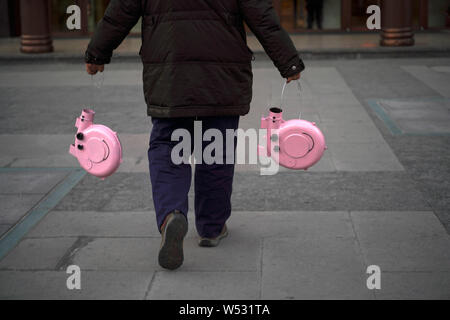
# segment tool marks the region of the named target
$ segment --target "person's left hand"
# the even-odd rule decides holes
[[[86,63],[86,69],[87,73],[91,75],[95,75],[98,72],[103,72],[104,70],[104,65],[98,65],[94,64]]]
[[[300,73],[297,74],[287,78],[287,83],[290,83],[291,81],[300,79],[301,75]]]

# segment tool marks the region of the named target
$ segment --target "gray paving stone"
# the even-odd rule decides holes
[[[409,99],[400,100],[396,99],[392,100],[380,100],[378,103],[385,111],[387,115],[391,118],[402,131],[403,133],[412,134],[445,134],[450,132],[450,114],[448,107],[450,100],[448,99],[425,98],[423,99],[417,99],[413,100]]]
[[[339,172],[300,172],[294,173],[291,171],[278,173],[274,176],[260,176],[258,172],[236,172],[232,202],[233,210],[240,211],[256,211],[311,210],[318,211],[351,210],[429,210],[430,208],[409,176],[401,172],[345,173]],[[150,183],[147,174],[129,173],[117,173],[104,181],[88,175],[57,205],[56,210],[63,211],[105,211],[109,212],[122,211],[154,211]],[[193,187],[189,195],[191,212],[193,212]]]
[[[350,122],[343,126],[339,123],[334,122],[330,123],[326,122],[322,124],[322,129],[326,138],[327,143],[344,143],[347,145],[351,146],[355,143],[363,143],[367,142],[381,144],[386,145],[381,135],[378,130],[372,122]]]
[[[184,244],[184,251],[185,259],[181,271],[256,271],[258,267],[258,263],[260,259],[260,240],[249,235],[237,233],[221,241],[220,247],[210,248],[199,247],[197,243],[197,238],[191,238],[186,240]]]
[[[76,117],[80,115],[82,108],[90,105],[96,112],[95,121],[109,126],[121,134],[128,133],[140,133],[149,132],[149,119],[146,115],[146,108],[143,95],[142,85],[119,85],[105,86],[100,90],[91,86],[90,81],[88,86],[69,85],[59,86],[57,91],[52,87],[25,87],[1,88],[2,95],[0,101],[8,117],[0,120],[0,134],[68,134],[73,135],[76,129],[74,127]],[[123,121],[124,112],[122,108],[126,104],[126,121]]]
[[[416,78],[400,67],[403,65],[414,63],[410,60],[398,60],[379,59],[368,62],[367,60],[339,62],[337,69],[353,92],[366,99],[371,98],[408,98],[415,97],[432,96],[436,94],[432,89],[424,85],[420,78]],[[427,61],[415,62],[420,65],[432,63],[432,60],[425,60]],[[363,67],[367,72],[361,72]]]
[[[0,237],[10,229],[12,225],[2,224],[0,224]]]
[[[435,67],[430,67],[430,69],[436,72],[449,73],[450,73],[450,67],[448,66],[433,66]]]
[[[429,87],[434,90],[441,95],[448,98],[450,97],[450,77],[449,73],[437,72],[431,69],[427,66],[403,66],[402,68],[418,79]]]
[[[351,91],[339,73],[335,68],[327,67],[317,67],[308,71],[303,78],[306,83],[311,87],[314,93],[319,94],[344,93]]]
[[[146,155],[142,156],[132,157],[127,157],[123,158],[123,161],[117,171],[118,172],[139,172],[148,173],[149,169],[148,160]]]
[[[80,236],[95,237],[138,237],[159,236],[154,212],[108,212],[74,211],[51,211],[31,232],[27,233],[27,237],[76,237]]]
[[[351,223],[348,212],[344,211],[327,212],[285,211],[271,211],[258,212],[247,211],[243,212],[233,212],[227,223],[230,235],[230,239],[236,236],[252,238],[275,238],[279,237],[288,238],[313,238],[320,237],[324,234],[333,234],[340,237],[351,237],[353,233]]]
[[[444,136],[398,136],[390,143],[404,166],[406,171],[413,177],[424,198],[430,205],[432,209],[446,227],[448,233],[450,233],[450,212],[448,209],[450,205],[450,179],[448,178],[450,175],[450,148],[448,148],[450,141],[450,137]]]
[[[265,239],[262,265],[262,299],[371,299],[374,295],[366,288],[365,266],[357,246],[355,239],[347,237],[339,237],[335,234],[323,234],[323,237],[313,238]]]
[[[329,141],[327,144],[329,148],[328,150],[331,154],[334,163],[338,171],[364,171],[403,171],[404,169],[391,149],[386,143],[368,142],[360,142],[350,143]]]
[[[88,270],[111,271],[152,271],[158,268],[157,257],[160,244],[159,239],[151,238],[98,238],[88,243],[77,251],[68,263],[78,265],[81,269]]]
[[[132,210],[147,211],[154,210],[153,201],[151,194],[150,182],[149,178],[149,174],[147,171],[136,183],[136,184],[140,181],[142,181],[142,185],[140,187],[140,192],[136,192],[137,188],[130,188],[128,189],[124,188],[113,195],[109,200],[102,208],[102,210],[107,211],[123,211]]]
[[[15,158],[12,156],[1,156],[0,159],[0,167],[4,167],[14,162]]]
[[[450,271],[450,239],[442,225],[432,212],[422,212],[406,211],[404,212],[352,212],[351,216],[354,222],[356,232],[364,255],[369,265],[379,265],[382,271]]]
[[[67,153],[68,154],[53,155],[55,154],[47,154],[36,157],[23,157],[19,158],[11,164],[11,167],[24,168],[22,167],[29,168],[36,168],[34,167],[43,168],[78,168],[79,164],[76,158]],[[64,150],[67,149],[65,145]],[[35,155],[35,153],[32,154]]]
[[[325,152],[323,156],[318,163],[317,163],[312,167],[308,169],[308,171],[313,172],[335,172],[338,170],[337,169],[332,158],[331,153],[327,152]],[[290,170],[286,168],[282,168],[282,170],[288,171]],[[295,171],[298,173],[301,171]]]
[[[3,194],[32,193],[41,194],[45,194],[65,177],[68,173],[68,172],[61,171],[37,172],[27,171],[17,171],[13,172],[0,172],[0,193]]]
[[[307,212],[303,211],[264,211],[260,212],[248,211],[233,211],[231,216],[227,223],[230,234],[230,238],[234,237],[255,239],[271,237],[283,237],[316,236],[323,232],[331,232],[347,236],[351,231],[351,224],[347,211],[324,212],[316,211]],[[126,213],[110,212],[75,212],[53,211],[34,229],[26,236],[30,238],[83,236],[88,237],[154,237],[157,243],[161,237],[156,225],[155,212],[130,212]],[[186,241],[196,241],[198,237],[195,225],[195,216],[193,212],[189,212],[188,217],[189,228]]]
[[[450,299],[450,272],[382,272],[381,279],[381,290],[376,290],[375,292],[377,299],[391,299],[402,300],[409,299],[420,300],[427,299],[438,300],[436,299],[445,300]]]
[[[157,259],[160,243],[160,239],[154,238],[100,238],[92,241],[82,248],[77,251],[70,263],[79,265],[82,269],[93,270],[130,270],[134,271],[157,270],[161,270],[157,263]],[[256,270],[259,253],[259,240],[255,239],[244,239],[237,235],[232,238],[224,240],[219,248],[200,248],[197,244],[197,239],[191,238],[185,240],[184,247],[185,259],[180,271],[251,271]]]
[[[153,210],[149,173],[116,173],[104,180],[101,180],[96,177],[87,174],[72,190],[55,208],[56,210],[67,211],[142,211]],[[91,196],[95,194],[95,197]]]
[[[14,224],[18,222],[26,213],[40,201],[43,196],[38,194],[11,194],[5,195],[0,194],[0,202],[2,205],[0,208],[0,224]]]
[[[448,103],[447,99],[438,98],[433,98],[411,99],[381,99],[380,104],[385,111],[388,112],[394,116],[397,116],[401,118],[412,119],[435,119],[441,117],[445,115],[447,117],[446,111],[448,111],[447,107]]]
[[[113,300],[143,299],[152,277],[153,272],[109,272],[87,271],[81,270],[81,290],[67,290],[66,283],[68,275],[63,271],[0,271],[0,299],[41,300],[76,300],[81,299],[94,300],[98,299]]]
[[[224,299],[229,300],[253,300],[258,299],[259,290],[258,277],[257,272],[172,272],[162,271],[157,273],[150,289],[147,299],[152,300],[156,300],[165,299],[170,300],[174,299],[179,300],[187,299],[192,300],[220,300]]]
[[[316,236],[323,232],[332,232],[347,236],[351,230],[351,223],[346,211],[325,212],[315,211],[306,212],[302,211],[264,211],[260,212],[248,211],[233,211],[231,216],[227,223],[230,233],[230,237],[236,237],[240,239],[245,237],[254,239],[272,237],[285,237]],[[155,212],[129,212],[125,213],[115,212],[90,212],[86,211],[76,212],[53,211],[26,236],[30,238],[57,237],[75,237],[79,236],[90,237],[152,237],[160,239],[160,234],[157,229],[155,216]],[[195,216],[193,212],[189,212],[188,217],[189,227],[187,238],[196,240],[198,236],[195,226]]]
[[[444,120],[434,120],[430,121],[416,120],[398,120],[397,122],[402,131],[406,133],[415,134],[450,134],[450,116],[448,119],[442,118]]]
[[[438,218],[443,225],[447,231],[448,234],[450,234],[450,212],[449,214],[448,210],[436,210],[435,213]],[[450,199],[447,199],[448,203],[450,203]]]
[[[76,128],[71,125],[71,134],[45,134],[41,133],[37,134],[14,134],[14,131],[9,132],[4,134],[0,134],[0,143],[5,153],[13,157],[17,158],[13,164],[17,166],[17,162],[22,159],[39,159],[43,158],[50,162],[56,162],[58,160],[63,160],[67,162],[66,158],[69,154],[69,145],[74,142],[74,136]],[[14,144],[10,142],[14,140]],[[56,160],[52,160],[54,156]]]
[[[24,239],[4,258],[0,262],[0,270],[8,269],[9,270],[54,270],[60,260],[76,241],[76,238],[62,238],[54,239],[48,238],[50,239]]]
[[[347,88],[345,91],[338,93],[332,93],[328,92],[317,95],[311,94],[309,103],[310,102],[316,110],[324,112],[328,112],[332,110],[341,110],[344,114],[346,108],[352,108],[354,112],[362,114],[366,114],[367,113],[365,109],[358,100],[351,89]]]
[[[326,210],[402,210],[409,209],[426,210],[430,209],[408,175],[400,172],[348,173],[316,172],[312,173],[304,172],[291,174],[291,171],[279,173],[274,176],[260,176],[258,172],[236,172],[235,177],[234,190],[232,198],[233,210],[242,211],[256,211],[267,210],[271,211],[294,210],[313,210],[317,211]],[[65,211],[154,211],[149,179],[147,174],[129,173],[117,173],[104,181],[88,175],[57,205],[56,210]],[[189,194],[191,213],[193,208],[193,188]]]
[[[36,167],[43,168],[66,167],[79,167],[77,159],[68,153],[69,146],[74,140],[74,134],[77,128],[73,128],[72,134],[55,134],[11,135],[0,135],[0,143],[5,145],[3,148],[5,153],[12,157],[5,160],[6,164],[12,162],[11,167]],[[131,172],[135,171],[148,172],[148,164],[147,155],[149,134],[128,134],[120,132],[119,136],[123,149],[124,161],[119,168],[119,172],[122,171]],[[16,143],[8,143],[13,139]],[[0,166],[2,162],[0,158]]]
[[[331,97],[329,103],[334,107],[326,109],[320,112],[319,117],[322,122],[334,122],[337,120],[348,122],[358,122],[371,123],[372,121],[370,117],[367,113],[364,108],[361,104],[352,104],[348,103],[341,106],[336,104],[336,97]]]
[[[412,179],[403,172],[385,172],[357,173],[349,172],[327,173],[306,173],[298,174],[280,173],[274,176],[260,176],[256,173],[235,173],[232,201],[233,211],[295,211],[300,210],[304,211],[365,210],[430,210],[429,205],[425,202],[422,194],[417,189]]]

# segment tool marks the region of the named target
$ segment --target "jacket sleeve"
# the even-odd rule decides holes
[[[278,17],[272,4],[272,0],[239,0],[240,9],[242,13],[244,20],[262,45],[268,55],[272,60],[279,71],[282,77],[286,78],[294,75],[304,70],[304,65],[298,54],[297,50],[286,31],[281,26]]]
[[[98,24],[94,34],[88,46],[86,53],[86,62],[91,62],[97,64],[102,64],[109,63],[112,56],[112,52],[118,47],[142,15],[142,8],[141,4],[142,0],[112,0],[109,4],[103,17]]]

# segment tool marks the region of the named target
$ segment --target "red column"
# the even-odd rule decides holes
[[[382,27],[380,44],[383,46],[410,46],[414,45],[414,35],[412,29],[412,5],[411,0],[381,0],[381,20]]]
[[[21,51],[25,53],[44,53],[53,51],[52,39],[51,35],[49,15],[49,0],[20,0],[21,15],[21,29],[22,33],[21,42]]]

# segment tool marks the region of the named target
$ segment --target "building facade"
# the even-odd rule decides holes
[[[101,18],[110,0],[48,0],[48,18],[50,22],[51,32],[54,37],[77,36],[88,35],[93,32],[96,24]],[[365,24],[368,16],[366,12],[367,7],[373,4],[380,5],[381,0],[331,0],[311,1],[321,3],[322,31],[367,31]],[[449,20],[450,0],[410,0],[412,11],[412,28],[418,30],[449,28]],[[274,4],[284,28],[291,32],[320,32],[317,23],[314,24],[312,29],[308,29],[308,0],[273,0]],[[0,36],[12,37],[21,35],[20,16],[20,0],[0,0],[1,21],[0,26]],[[81,30],[66,30],[66,8],[74,3],[81,7]],[[140,27],[138,24],[131,32],[136,34],[140,33]]]

